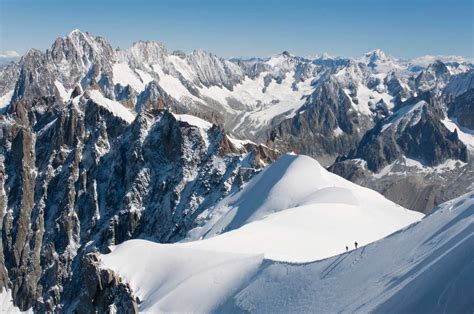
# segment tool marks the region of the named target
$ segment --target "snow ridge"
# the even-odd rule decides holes
[[[420,219],[422,214],[409,211],[387,200],[375,192],[355,185],[328,172],[314,160],[305,156],[285,155],[248,183],[243,190],[226,198],[207,214],[204,226],[191,231],[187,241],[173,244],[159,244],[144,240],[131,240],[112,248],[112,253],[100,257],[105,267],[115,270],[129,283],[136,294],[143,301],[140,305],[140,311],[187,311],[210,312],[215,311],[259,272],[264,259],[277,261],[308,262],[344,252],[345,245],[349,245],[354,238],[362,245],[369,243]],[[130,261],[131,256],[141,256],[135,264]]]

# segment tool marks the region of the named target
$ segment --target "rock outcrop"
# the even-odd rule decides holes
[[[186,233],[200,213],[252,177],[262,165],[262,159],[271,163],[271,155],[262,155],[262,147],[239,148],[225,140],[228,136],[217,126],[206,129],[178,120],[166,109],[150,108],[142,111],[131,124],[84,94],[65,104],[54,97],[29,98],[14,102],[1,122],[2,142],[1,182],[3,187],[0,199],[2,214],[2,285],[12,291],[14,303],[22,310],[33,308],[38,311],[78,310],[88,312],[93,309],[100,312],[114,305],[121,311],[134,311],[136,304],[127,286],[112,275],[98,268],[89,253],[107,250],[108,246],[133,238],[150,238],[160,242],[176,241]],[[83,292],[80,288],[85,280],[90,283]]]

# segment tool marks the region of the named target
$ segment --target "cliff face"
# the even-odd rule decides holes
[[[448,114],[450,118],[456,119],[459,125],[463,127],[467,128],[474,131],[474,88],[473,88],[460,95],[454,99],[452,103],[448,104]]]
[[[384,167],[402,156],[420,161],[427,166],[436,166],[451,158],[467,162],[467,146],[458,138],[457,131],[451,132],[442,122],[444,113],[435,101],[427,102],[420,99],[414,99],[396,112],[392,118],[383,122],[365,134],[355,151],[350,154],[350,158],[359,158],[367,161],[367,165],[370,170],[378,172]]]
[[[321,157],[326,155],[331,156],[335,156],[340,152],[347,152],[354,148],[360,140],[362,136],[373,124],[372,120],[367,117],[358,115],[352,106],[351,100],[337,81],[333,80],[328,80],[315,90],[301,109],[299,113],[292,118],[283,121],[272,130],[269,142],[272,146],[282,151],[294,151],[307,154],[313,156]]]
[[[72,101],[64,105],[53,97],[46,97],[17,101],[10,106],[8,116],[2,117],[1,130],[2,134],[1,193],[0,202],[2,214],[2,286],[11,289],[15,304],[24,310],[32,307],[41,311],[81,309],[92,300],[96,310],[104,309],[107,304],[116,304],[128,309],[135,309],[134,300],[127,297],[127,287],[111,274],[100,271],[89,253],[107,250],[108,245],[120,243],[131,238],[150,238],[160,242],[173,241],[180,238],[192,225],[198,214],[250,178],[262,164],[261,151],[266,148],[254,146],[240,149],[230,142],[226,134],[216,126],[202,128],[177,119],[170,111],[157,109],[143,110],[130,124],[86,96],[78,96]],[[81,290],[84,279],[95,283]]]

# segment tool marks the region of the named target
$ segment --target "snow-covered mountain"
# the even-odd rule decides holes
[[[111,253],[101,257],[105,268],[110,268],[122,276],[130,285],[142,302],[139,306],[139,311],[166,312],[184,312],[188,311],[209,312],[251,278],[264,261],[296,262],[302,263],[321,259],[344,252],[346,245],[352,247],[355,240],[362,246],[381,238],[422,218],[422,214],[407,210],[391,202],[376,192],[358,186],[327,171],[315,160],[307,156],[285,155],[251,180],[240,192],[225,198],[201,217],[201,225],[190,231],[185,242],[170,244],[159,244],[141,240],[132,240],[113,248]],[[129,256],[141,256],[132,268]],[[173,267],[173,274],[167,274],[168,267]],[[157,269],[156,273],[150,269],[152,264]],[[210,296],[203,299],[203,292]],[[199,269],[193,268],[198,263]]]
[[[342,156],[329,168],[334,172],[357,183],[379,191],[392,200],[407,207],[426,212],[436,205],[470,191],[474,188],[473,158],[474,148],[474,133],[472,121],[472,99],[473,89],[468,88],[457,97],[451,95],[447,86],[443,97],[452,99],[445,102],[432,91],[422,93],[395,107],[391,116],[379,122],[365,134],[355,149],[346,156]],[[466,80],[463,75],[452,80],[450,84]],[[467,86],[463,82],[456,86]]]
[[[473,66],[471,61],[457,58],[437,58],[428,64],[421,60],[400,60],[377,49],[358,58],[333,57],[326,55],[308,58],[286,52],[267,58],[225,59],[201,50],[185,53],[178,51],[171,52],[160,42],[140,41],[127,49],[115,49],[103,38],[74,29],[68,36],[58,38],[46,52],[30,49],[19,61],[0,66],[0,208],[1,226],[0,283],[2,299],[11,299],[21,310],[103,312],[113,303],[120,309],[134,311],[137,305],[132,296],[132,287],[113,271],[102,267],[99,255],[107,252],[108,246],[139,238],[164,243],[188,242],[175,245],[188,249],[198,242],[212,250],[224,243],[234,243],[240,254],[262,253],[277,260],[310,260],[340,253],[351,239],[334,235],[327,248],[313,251],[310,242],[293,247],[292,243],[306,234],[319,241],[324,228],[341,226],[356,233],[351,222],[333,214],[341,210],[354,216],[344,216],[372,231],[356,236],[361,244],[376,240],[415,220],[421,215],[403,209],[374,192],[354,185],[327,172],[321,165],[352,181],[374,189],[406,208],[423,211],[473,189]],[[268,251],[269,242],[252,240],[259,233],[287,235],[289,229],[292,235],[280,251]],[[279,156],[283,158],[251,184],[243,185]],[[310,159],[285,155],[292,151],[313,157],[322,164]],[[221,260],[232,262],[235,251]],[[256,197],[260,203],[245,201]],[[303,250],[309,254],[303,258],[299,255]]]
[[[198,49],[189,54],[178,52],[169,53],[162,43],[141,40],[126,50],[114,50],[104,39],[75,29],[67,36],[56,40],[50,50],[45,53],[32,49],[19,61],[22,69],[13,99],[40,94],[57,95],[67,102],[73,89],[78,85],[83,90],[97,83],[107,98],[129,104],[131,110],[141,111],[139,99],[143,99],[152,81],[190,111],[205,117],[214,114],[225,129],[236,137],[264,141],[268,139],[268,133],[281,122],[301,113],[303,106],[312,106],[315,93],[319,95],[318,87],[329,79],[334,81],[334,91],[341,90],[351,104],[338,114],[347,115],[353,110],[357,116],[349,119],[364,131],[370,127],[380,102],[389,110],[400,101],[416,94],[417,90],[435,84],[431,76],[440,74],[438,70],[430,70],[436,63],[425,68],[413,70],[413,63],[398,60],[379,50],[372,51],[358,59],[330,59],[323,57],[310,59],[294,56],[287,52],[265,59],[237,60],[226,60]],[[318,130],[328,135],[335,130],[338,137],[360,139],[363,132],[355,134],[337,122],[334,129],[326,130],[323,126]],[[469,62],[458,63],[452,66],[459,72],[469,71],[472,66]],[[333,151],[324,146],[323,152],[330,154],[345,152],[346,146]],[[30,82],[31,74],[39,76]],[[12,90],[4,90],[2,95]]]
[[[111,253],[101,256],[103,267],[115,270],[127,281],[140,300],[139,311],[180,312],[310,312],[316,309],[326,312],[378,311],[383,312],[410,312],[451,310],[464,312],[472,310],[474,304],[470,294],[472,286],[472,259],[474,215],[474,200],[472,192],[441,206],[419,222],[376,242],[351,250],[330,258],[311,262],[307,252],[323,251],[328,242],[345,232],[350,240],[371,228],[360,227],[359,231],[343,228],[339,230],[324,225],[326,221],[343,222],[348,215],[355,226],[368,217],[363,216],[364,208],[357,213],[347,208],[338,212],[323,212],[337,199],[324,194],[312,200],[320,199],[322,205],[311,208],[317,215],[299,215],[297,208],[281,211],[245,224],[238,229],[208,239],[170,245],[158,244],[144,240],[131,240],[113,248]],[[238,232],[248,234],[248,243],[254,250],[242,250],[239,246],[240,237],[231,235]],[[408,212],[396,211],[390,214],[411,216],[411,222],[420,219]],[[395,209],[379,208],[380,215],[388,214]],[[293,163],[308,162],[305,157],[295,157]],[[300,232],[292,229],[293,219],[298,221]],[[308,263],[289,263],[297,256]],[[263,239],[272,244],[266,247],[257,242]],[[288,237],[280,237],[284,230],[289,233]],[[383,219],[379,222],[371,221],[372,225],[383,224]],[[131,256],[141,256],[138,260],[131,261]],[[264,172],[260,175],[260,180],[269,175]],[[277,255],[270,253],[279,249],[283,250]],[[312,236],[321,232],[319,237]],[[258,228],[251,227],[258,223]]]
[[[288,251],[297,251],[294,261],[301,261],[299,254],[308,254],[310,260],[327,257],[342,251],[347,243],[351,242],[352,237],[356,237],[361,245],[382,237],[420,218],[421,214],[409,211],[389,201],[375,191],[358,186],[327,171],[315,160],[306,156],[284,155],[249,182],[240,192],[226,198],[202,214],[198,219],[203,221],[202,225],[190,231],[188,239],[206,239],[222,233],[221,240],[225,242],[227,237],[238,239],[243,238],[242,247],[246,253],[253,245],[258,245],[258,239],[262,239],[264,246],[273,243],[289,243]],[[238,250],[237,240],[231,240],[233,249]],[[253,235],[247,233],[265,233],[267,229],[269,236]],[[298,242],[306,242],[300,250],[294,245]],[[282,254],[291,260],[291,253]],[[320,244],[320,239],[327,239]],[[307,239],[299,241],[299,237]],[[277,240],[278,235],[283,238]],[[311,250],[312,245],[315,249]]]

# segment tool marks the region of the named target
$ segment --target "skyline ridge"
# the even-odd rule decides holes
[[[69,1],[0,0],[0,12],[3,27],[0,31],[0,51],[15,50],[21,54],[31,47],[43,50],[57,36],[75,28],[84,29],[107,38],[116,47],[129,47],[135,38],[158,39],[173,50],[191,51],[195,46],[227,58],[234,56],[246,57],[271,55],[287,49],[298,55],[307,55],[320,52],[343,56],[357,56],[376,47],[405,59],[427,54],[432,55],[460,55],[472,58],[474,49],[472,17],[473,1],[461,0],[456,2],[419,0],[415,1],[381,1],[365,0],[356,2],[345,0],[316,2],[305,0],[290,3],[283,1],[254,1],[242,0],[224,3],[213,0],[205,0],[198,2],[188,0],[172,1],[135,1],[132,7],[124,1],[98,1],[85,0],[78,3],[81,11],[74,10]],[[42,16],[50,16],[46,21]]]
[[[209,53],[227,60],[237,59],[248,60],[255,58],[263,60],[282,55],[287,54],[294,57],[300,57],[310,59],[350,59],[359,60],[360,58],[374,54],[382,54],[382,56],[392,58],[398,61],[406,62],[424,58],[433,58],[433,60],[439,60],[443,61],[442,58],[454,58],[448,62],[466,62],[473,63],[474,59],[468,56],[457,54],[440,54],[436,55],[430,54],[421,54],[412,58],[400,58],[397,56],[380,48],[373,48],[359,55],[342,55],[332,54],[325,51],[318,51],[305,55],[300,55],[287,49],[267,55],[239,56],[238,55],[225,57],[213,52],[200,47],[196,47],[189,51],[184,51],[181,49],[168,49],[168,45],[162,41],[158,40],[142,39],[135,39],[129,47],[116,47],[109,41],[107,37],[101,35],[97,35],[89,31],[78,28],[74,28],[66,34],[58,36],[46,49],[41,49],[34,47],[30,47],[23,53],[19,53],[15,50],[0,50],[0,59],[14,59],[19,60],[31,50],[46,52],[57,39],[62,38],[64,39],[71,36],[77,32],[90,35],[95,38],[101,38],[108,42],[114,50],[128,50],[136,44],[142,42],[154,42],[163,45],[170,54],[178,51],[183,52],[186,54],[191,54],[195,51],[203,51]]]

